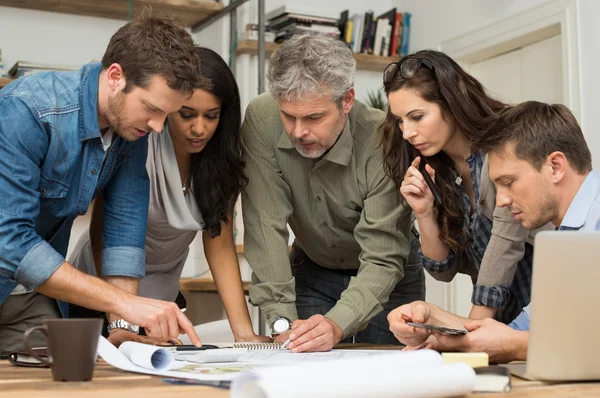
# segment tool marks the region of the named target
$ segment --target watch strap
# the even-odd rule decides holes
[[[123,329],[132,333],[139,334],[139,327],[138,325],[134,325],[122,319],[118,319],[110,322],[109,323],[107,328],[109,333],[113,330],[118,329]]]

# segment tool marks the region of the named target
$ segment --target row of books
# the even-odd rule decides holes
[[[409,53],[411,14],[408,12],[399,12],[394,8],[376,17],[372,11],[367,12],[363,14],[355,14],[349,17],[348,10],[343,11],[340,16],[339,27],[341,31],[341,39],[346,42],[355,53],[373,54],[383,56],[403,56]]]
[[[354,14],[350,17],[348,9],[339,14],[332,11],[303,8],[299,6],[284,5],[266,13],[267,24],[265,41],[280,43],[295,34],[309,32],[319,32],[342,40],[351,48],[354,53],[358,53],[397,57],[407,55],[409,51],[411,16],[410,12],[400,12],[393,8],[377,17],[372,10],[362,14]],[[254,24],[248,24],[245,31],[240,36],[240,40],[258,40],[258,26]]]

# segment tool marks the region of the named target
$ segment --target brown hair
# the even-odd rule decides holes
[[[505,104],[488,96],[483,87],[476,79],[464,71],[457,63],[444,53],[431,50],[423,50],[402,58],[397,64],[399,70],[402,63],[412,59],[427,61],[429,66],[421,65],[410,78],[404,79],[399,72],[384,80],[384,88],[387,95],[401,89],[415,90],[424,100],[435,103],[440,107],[442,116],[447,122],[455,124],[471,142],[488,129],[496,118],[498,112],[504,108]],[[440,239],[456,253],[467,239],[463,224],[464,213],[461,204],[461,194],[455,183],[454,166],[452,161],[443,151],[435,155],[427,158],[427,162],[436,170],[436,183],[442,200],[438,206],[437,221],[440,228]],[[388,108],[385,120],[381,127],[382,135],[382,145],[385,172],[393,179],[397,186],[400,186],[406,172],[415,158],[421,153],[404,139],[398,121]]]
[[[102,66],[104,70],[114,63],[118,63],[122,68],[127,82],[124,92],[128,94],[135,86],[144,88],[148,86],[151,77],[158,75],[164,78],[170,88],[182,93],[187,93],[191,94],[194,88],[205,86],[206,80],[201,76],[199,62],[195,54],[195,44],[189,33],[181,26],[169,19],[149,16],[149,12],[144,12],[139,18],[124,25],[112,36],[102,59]]]
[[[552,105],[534,101],[528,101],[509,108],[503,112],[487,133],[480,138],[475,144],[479,150],[487,153],[492,152],[505,151],[507,144],[514,144],[515,156],[526,161],[539,170],[549,155],[556,151],[562,152],[570,163],[579,174],[587,174],[592,168],[591,154],[580,127],[572,113],[566,106],[559,104]]]

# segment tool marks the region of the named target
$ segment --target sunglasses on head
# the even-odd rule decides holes
[[[417,58],[409,58],[402,61],[398,61],[390,63],[384,70],[383,80],[384,84],[388,84],[391,80],[395,78],[398,73],[400,73],[400,75],[404,80],[409,79],[414,76],[422,65],[426,67],[433,73],[434,69],[433,64],[429,61],[425,59]]]

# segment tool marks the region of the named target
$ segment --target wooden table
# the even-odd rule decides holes
[[[112,367],[101,361],[97,364],[92,382],[53,382],[50,369],[17,367],[9,364],[8,361],[0,361],[0,396],[21,397],[58,397],[63,398],[67,395],[78,397],[125,397],[130,398],[165,397],[176,396],[180,398],[197,398],[201,397],[222,398],[229,397],[229,390],[211,387],[188,385],[176,385],[163,382],[164,377],[125,372]],[[506,394],[473,394],[468,396],[475,398],[524,397],[549,397],[553,398],[592,397],[600,397],[600,383],[586,383],[551,385],[539,382],[530,382],[513,377],[513,388],[511,392]]]

